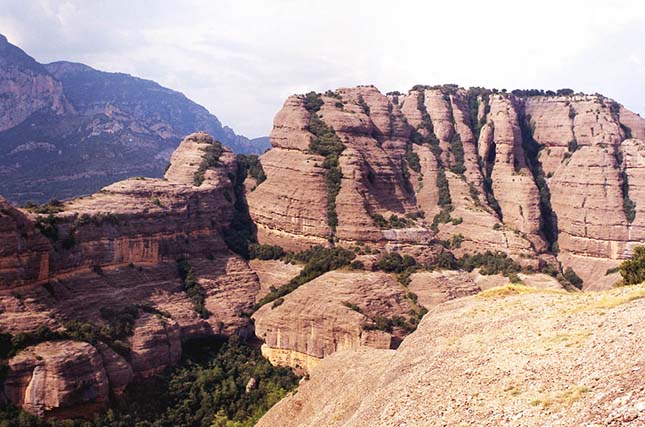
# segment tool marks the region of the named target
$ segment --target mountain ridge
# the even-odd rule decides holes
[[[170,155],[184,136],[199,130],[207,132],[238,153],[262,153],[267,146],[263,141],[253,142],[224,125],[205,108],[195,103],[183,94],[164,87],[155,82],[126,74],[104,72],[83,64],[65,61],[40,64],[21,49],[5,41],[0,44],[0,66],[3,72],[0,82],[0,93],[10,101],[0,113],[0,192],[11,201],[21,203],[29,201],[44,202],[53,197],[68,198],[91,193],[117,180],[139,175],[158,177],[162,175]]]

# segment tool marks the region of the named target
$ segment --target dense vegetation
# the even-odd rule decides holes
[[[556,91],[536,89],[516,89],[511,91],[511,94],[518,97],[547,96],[569,96],[574,94],[574,91],[572,89],[564,88]]]
[[[324,248],[320,246],[315,246],[300,253],[289,253],[283,257],[284,262],[304,263],[304,266],[299,275],[292,279],[286,284],[278,288],[271,288],[270,292],[257,303],[256,308],[285,296],[303,284],[312,280],[329,271],[337,269],[341,267],[349,265],[356,255],[355,253],[346,249],[338,247],[332,248]]]
[[[199,167],[194,176],[194,186],[200,186],[203,182],[205,178],[205,172],[210,168],[219,166],[219,158],[223,151],[222,145],[219,141],[215,141],[212,143],[201,149],[204,153]]]
[[[32,202],[28,202],[22,207],[25,209],[32,212],[40,214],[53,214],[58,213],[64,211],[64,207],[62,202],[57,199],[51,198],[48,203],[39,205]]]
[[[257,155],[248,155],[238,154],[237,157],[238,166],[239,165],[241,166],[241,170],[246,171],[247,174],[256,180],[257,186],[266,180],[266,175]]]
[[[250,244],[249,249],[250,259],[270,260],[274,260],[279,259],[285,255],[285,252],[283,248],[277,245],[261,244]]]
[[[630,198],[629,191],[629,185],[628,176],[626,172],[625,168],[623,164],[623,156],[622,152],[616,149],[615,156],[617,165],[620,169],[621,186],[621,190],[623,198],[623,208],[625,216],[628,222],[631,223],[634,221],[636,214],[636,205],[634,201]]]
[[[382,256],[377,263],[378,268],[386,272],[393,272],[400,273],[408,268],[416,265],[416,260],[412,256],[408,255],[402,255],[397,252],[392,252]]]
[[[338,218],[336,210],[336,198],[340,190],[342,173],[339,162],[339,156],[346,147],[340,140],[333,129],[326,124],[317,114],[324,102],[320,96],[314,92],[310,92],[305,97],[304,106],[310,114],[309,128],[309,132],[314,135],[309,145],[309,151],[325,157],[322,166],[326,171],[325,178],[327,189],[327,221],[330,228],[330,234],[329,239],[333,244],[335,231],[338,224]]]
[[[202,319],[208,318],[210,314],[204,305],[206,293],[195,277],[193,270],[188,261],[184,259],[177,260],[177,270],[180,278],[181,278],[184,290],[191,301],[192,302],[194,311],[198,313]]]
[[[114,400],[111,410],[90,420],[69,420],[62,422],[40,420],[11,406],[0,407],[0,427],[40,426],[45,427],[61,426],[78,427],[171,427],[179,426],[198,427],[251,427],[271,407],[297,385],[298,378],[287,368],[274,367],[260,355],[259,351],[241,343],[234,337],[227,342],[211,340],[205,342],[189,343],[185,346],[183,359],[180,365],[148,380],[130,385],[123,398]],[[256,384],[247,391],[247,385],[253,377]]]
[[[393,214],[387,219],[380,214],[373,214],[372,218],[377,226],[382,229],[397,229],[409,227],[414,224],[411,218],[404,217]]]
[[[645,246],[638,246],[634,248],[631,258],[621,263],[619,270],[623,280],[623,284],[628,285],[633,285],[642,283],[645,279]]]

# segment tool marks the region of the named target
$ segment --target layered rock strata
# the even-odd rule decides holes
[[[345,147],[338,159],[342,175],[335,205],[338,221],[332,240],[341,244],[359,242],[390,249],[447,242],[460,235],[460,242],[450,249],[457,255],[495,249],[508,253],[520,262],[536,267],[557,257],[563,268],[572,267],[590,287],[609,287],[617,278],[604,272],[629,256],[634,245],[643,242],[641,210],[645,204],[640,188],[640,160],[645,130],[645,120],[616,103],[599,95],[524,96],[447,85],[438,87],[416,86],[407,94],[392,93],[385,96],[372,86],[341,89],[318,96],[322,107],[312,113],[308,96],[291,96],[276,116],[271,137],[272,149],[260,158],[268,179],[248,194],[249,207],[261,241],[293,249],[328,243],[330,230],[325,213],[326,190],[324,158],[311,150],[310,143],[317,137],[311,125],[314,114],[332,129]],[[394,214],[400,221],[390,221]]]
[[[132,336],[127,337],[128,355],[122,356],[100,341],[95,347],[86,343],[75,343],[96,355],[86,369],[100,375],[106,387],[94,388],[79,401],[66,397],[52,402],[49,389],[41,389],[37,382],[19,379],[36,373],[45,363],[25,362],[27,355],[38,355],[42,345],[25,349],[10,361],[5,390],[13,403],[35,413],[58,416],[76,407],[78,402],[102,406],[107,400],[109,387],[118,395],[133,378],[147,377],[179,362],[183,341],[213,335],[252,334],[252,326],[248,317],[260,288],[257,276],[243,259],[229,250],[222,237],[223,230],[229,228],[234,214],[235,192],[233,186],[237,165],[233,154],[225,147],[217,161],[203,167],[209,151],[219,144],[206,134],[198,133],[187,137],[173,155],[171,164],[164,179],[131,179],[116,183],[91,196],[66,202],[62,207],[50,207],[52,214],[39,214],[14,208],[2,201],[0,216],[0,231],[4,243],[0,251],[0,331],[15,334],[45,326],[54,331],[64,331],[68,321],[90,322],[99,325],[107,323],[105,308],[118,314],[119,310],[137,307]],[[208,315],[204,316],[187,295],[177,267],[177,259],[185,259],[204,296],[203,306]],[[46,352],[61,363],[73,355],[56,353],[65,346],[54,341]],[[80,378],[62,374],[56,379],[63,389],[76,386]],[[31,387],[38,387],[38,397],[33,401]]]

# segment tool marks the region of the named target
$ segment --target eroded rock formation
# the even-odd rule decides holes
[[[106,405],[109,386],[118,394],[134,378],[147,377],[177,363],[181,355],[181,344],[187,340],[212,335],[249,335],[253,330],[248,317],[260,288],[257,277],[245,261],[228,249],[222,237],[234,214],[235,193],[232,181],[236,172],[236,158],[224,147],[216,162],[204,167],[204,159],[218,143],[206,134],[198,133],[187,137],[176,151],[165,179],[132,179],[116,183],[91,196],[73,200],[52,208],[51,213],[40,214],[14,208],[2,201],[0,216],[0,232],[3,244],[0,250],[0,331],[14,334],[33,331],[43,325],[54,331],[66,331],[71,320],[103,325],[123,310],[134,310],[133,333],[113,350],[103,343],[45,343],[24,349],[10,361],[5,389],[12,402],[32,412],[58,416],[82,403],[97,408]],[[102,379],[79,397],[69,397],[63,391],[78,385],[82,378],[56,368],[57,363],[71,363],[82,355],[80,361],[89,375]],[[177,259],[185,259],[204,296],[203,311],[187,294],[178,270]],[[42,387],[38,381],[47,375],[55,378]],[[78,356],[62,351],[78,347]]]
[[[317,95],[321,107],[312,108],[309,96],[290,96],[275,118],[271,141],[274,148],[260,158],[268,179],[248,194],[251,215],[257,224],[259,241],[294,249],[334,241],[340,244],[359,242],[394,249],[449,240],[457,234],[464,238],[451,249],[458,255],[494,249],[508,253],[523,263],[536,267],[557,258],[563,268],[572,267],[592,287],[605,288],[617,280],[604,272],[628,256],[633,245],[643,241],[641,211],[645,203],[639,187],[645,120],[614,102],[599,95],[524,96],[477,89],[466,90],[448,85],[439,87],[417,86],[406,95],[394,93],[385,96],[369,85]],[[318,119],[332,129],[344,148],[339,156],[340,189],[334,200],[338,224],[332,227],[324,211],[328,197],[324,156],[313,150],[309,143],[318,137]]]

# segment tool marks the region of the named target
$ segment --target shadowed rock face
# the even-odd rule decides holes
[[[187,137],[173,155],[172,163],[164,179],[132,179],[116,183],[91,196],[66,202],[62,211],[48,216],[14,208],[0,201],[0,233],[3,242],[0,251],[0,331],[14,333],[33,331],[41,325],[58,331],[66,321],[77,320],[105,324],[102,308],[117,310],[138,304],[158,310],[156,314],[140,309],[134,324],[134,334],[126,339],[131,352],[123,357],[103,344],[71,343],[80,350],[71,354],[63,343],[43,344],[23,350],[11,360],[5,390],[12,402],[34,413],[58,416],[84,413],[84,407],[98,409],[106,404],[109,387],[118,395],[133,378],[147,377],[177,363],[181,356],[181,343],[187,340],[212,335],[247,335],[253,332],[249,318],[241,315],[251,311],[260,287],[257,277],[244,260],[229,251],[220,234],[230,223],[234,213],[235,194],[231,180],[237,169],[234,155],[224,148],[217,166],[206,169],[202,183],[196,187],[194,180],[206,150],[216,142],[207,134],[197,133]],[[206,319],[199,315],[185,291],[177,270],[176,259],[187,259],[204,293],[204,307],[211,313]],[[52,388],[67,390],[80,379],[70,370],[59,371],[55,366],[61,363],[78,363],[81,370],[100,379],[100,384],[90,387],[82,397],[66,397]],[[39,371],[45,369],[57,384],[41,388]],[[57,231],[40,232],[44,220]]]
[[[640,188],[645,120],[613,101],[598,95],[538,96],[525,97],[445,87],[416,87],[406,95],[382,95],[376,88],[360,86],[321,95],[322,105],[316,115],[332,128],[345,147],[338,160],[342,175],[340,190],[335,200],[338,223],[333,237],[338,243],[363,242],[390,248],[405,248],[462,234],[465,240],[453,251],[458,254],[497,249],[533,265],[556,256],[564,268],[572,266],[587,283],[600,288],[609,286],[616,278],[603,279],[605,271],[629,255],[632,245],[642,241],[644,200]],[[293,249],[325,244],[331,234],[326,215],[327,188],[323,157],[308,150],[314,134],[309,131],[310,114],[304,96],[291,96],[276,116],[271,137],[272,149],[260,158],[268,179],[248,194],[250,212],[257,225],[259,240]],[[450,196],[452,220],[432,230],[430,225],[444,203],[440,199],[442,169]],[[425,212],[425,218],[415,218],[402,230],[387,230],[391,225],[377,226],[374,216],[416,216],[419,210]],[[633,202],[633,213],[623,207]],[[419,165],[406,151],[417,155]]]

